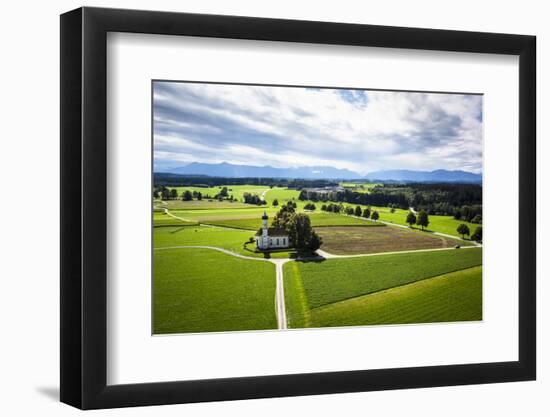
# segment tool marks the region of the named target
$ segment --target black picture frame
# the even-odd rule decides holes
[[[95,8],[84,7],[61,15],[61,269],[61,401],[82,409],[89,409],[291,396],[533,380],[536,376],[536,40],[533,36],[303,21],[210,15]],[[121,32],[327,44],[516,55],[519,59],[519,214],[522,226],[519,230],[519,361],[487,363],[265,376],[107,386],[107,284],[107,194],[107,122],[106,99],[107,94],[106,51],[108,32]]]

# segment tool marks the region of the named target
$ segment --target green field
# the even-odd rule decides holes
[[[198,210],[221,209],[239,209],[256,208],[256,206],[236,201],[232,201],[224,200],[220,201],[216,200],[207,200],[205,199],[201,200],[183,201],[179,199],[177,200],[157,201],[154,203],[156,207],[163,208],[167,208],[171,210]]]
[[[311,201],[300,201],[298,197],[300,192],[294,189],[252,185],[228,185],[229,194],[234,196],[238,201],[195,200],[191,201],[172,200],[155,202],[155,207],[164,207],[172,211],[184,211],[185,217],[191,218],[195,221],[210,222],[223,222],[217,224],[233,227],[255,230],[259,227],[259,220],[255,222],[240,222],[239,220],[256,216],[260,217],[264,210],[272,218],[278,210],[278,206],[273,208],[272,203],[277,198],[279,206],[291,200],[297,204],[299,212],[303,210],[303,206]],[[450,216],[441,216],[429,215],[430,224],[426,230],[460,237],[456,230],[459,224],[463,223],[467,225],[472,233],[479,225],[455,219]],[[392,213],[390,208],[372,206],[371,209],[378,211],[381,221],[407,226],[405,219],[409,210],[397,209]],[[362,224],[332,217],[312,219],[314,226],[333,226]],[[245,192],[260,195],[265,192],[266,206],[259,206],[241,203]],[[213,197],[221,190],[221,186],[207,188],[199,187],[175,187],[180,197],[185,190],[194,191],[199,191],[204,194],[209,194]],[[364,183],[344,182],[339,185],[361,192],[369,192],[378,183]],[[316,202],[317,210],[311,214],[323,214],[329,216],[334,216],[334,214],[319,211],[323,202]],[[344,204],[344,206],[356,207],[356,205]],[[367,206],[360,206],[364,209]]]
[[[479,225],[460,220],[456,220],[451,216],[442,216],[430,215],[429,218],[430,223],[426,230],[431,231],[438,232],[455,236],[460,237],[456,230],[459,224],[465,223],[470,229],[471,233],[473,233],[475,229]],[[396,209],[394,213],[391,213],[390,209],[386,207],[372,207],[372,209],[378,211],[380,216],[379,220],[402,225],[408,226],[405,220],[409,211],[408,210]],[[418,226],[414,226],[414,228],[421,228]]]
[[[284,266],[285,299],[289,328],[481,320],[481,248],[430,250],[451,248],[457,244],[470,247],[470,242],[434,235],[430,230],[457,236],[456,227],[462,222],[446,216],[431,216],[428,231],[392,226],[362,218],[320,211],[323,202],[316,202],[317,210],[306,213],[324,242],[320,249],[336,255],[375,254],[367,256],[327,259],[323,261],[301,262],[289,261]],[[154,279],[154,330],[155,334],[218,331],[271,329],[277,327],[275,313],[275,265],[260,258],[296,258],[295,250],[267,253],[255,252],[255,244],[245,245],[261,226],[261,217],[265,210],[271,222],[281,205],[293,199],[300,214],[307,201],[298,201],[299,191],[278,187],[245,185],[241,186],[227,186],[231,195],[238,199],[246,192],[265,196],[266,206],[247,205],[241,202],[195,200],[187,202],[179,200],[153,201]],[[407,210],[371,207],[379,212],[380,220],[404,226]],[[215,196],[222,187],[178,187],[179,195],[186,189]],[[206,246],[219,248],[254,259],[243,259],[211,249],[201,248],[183,248],[187,246]],[[410,251],[418,249],[429,250],[425,252],[382,254],[386,252]],[[361,192],[368,192],[377,184],[362,184]],[[271,206],[274,199],[279,200],[279,207]],[[345,187],[355,187],[359,184],[345,183]],[[477,225],[467,223],[472,232]]]
[[[278,199],[279,206],[289,201],[294,200],[298,205],[300,202],[298,199],[300,191],[294,189],[290,189],[278,187],[274,187],[268,191],[265,195],[265,200],[271,205],[274,199]]]
[[[219,227],[196,226],[190,227],[162,227],[154,228],[153,238],[154,240],[154,248],[163,248],[179,246],[210,246],[222,248],[238,254],[250,257],[259,258],[271,257],[272,258],[287,258],[295,256],[293,250],[272,253],[268,256],[260,252],[254,252],[254,245],[249,245],[247,250],[243,245],[249,238],[254,236],[254,232],[246,230],[238,230]]]
[[[261,185],[227,185],[229,195],[233,195],[233,197],[239,201],[242,201],[244,192],[245,193],[261,195],[265,191],[269,191],[269,186]],[[183,187],[167,187],[170,189],[176,189],[180,198],[186,190],[200,192],[204,196],[209,195],[212,199],[220,192],[223,186],[206,187],[198,187],[187,186]]]
[[[154,251],[153,314],[153,334],[272,329],[277,328],[274,300],[275,286],[275,266],[269,262],[239,259],[233,256],[206,249],[169,249]]]
[[[163,212],[153,212],[153,223],[154,227],[165,226],[184,226],[197,225],[198,223],[194,221],[187,221],[180,219],[175,218]]]
[[[341,186],[345,188],[355,192],[366,193],[370,193],[371,189],[381,184],[377,183],[373,183],[353,182],[341,182],[340,185]]]
[[[331,304],[311,310],[308,319],[309,327],[352,326],[359,325],[394,324],[482,320],[482,268],[479,266],[434,277],[409,284]]]
[[[331,259],[320,262],[292,262],[284,265],[285,299],[287,303],[287,312],[290,322],[298,323],[297,328],[304,320],[304,314],[311,310],[322,306],[403,285],[439,275],[481,265],[482,259],[482,253],[480,248],[438,251],[370,256],[351,258]]]
[[[262,209],[258,213],[252,212],[235,213],[231,214],[222,212],[214,213],[210,216],[200,216],[196,217],[192,215],[189,217],[202,223],[227,227],[232,227],[240,229],[245,229],[257,231],[261,226],[261,214],[264,214]],[[316,227],[337,226],[358,226],[373,227],[386,226],[383,224],[370,221],[365,219],[352,217],[339,214],[320,212],[308,212],[312,226]],[[266,211],[272,220],[275,214],[273,209]]]

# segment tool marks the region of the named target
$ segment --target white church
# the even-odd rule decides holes
[[[262,226],[260,230],[256,233],[256,245],[258,249],[263,250],[282,248],[288,248],[290,244],[289,238],[284,228],[268,227],[268,217],[265,211],[262,218]]]

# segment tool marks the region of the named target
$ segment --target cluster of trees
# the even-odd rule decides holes
[[[244,193],[243,195],[243,199],[244,203],[249,204],[259,205],[263,205],[267,204],[265,200],[261,199],[257,194]]]
[[[306,210],[310,210],[312,211],[316,210],[316,207],[314,203],[308,203],[304,205],[304,209]]]
[[[300,189],[308,187],[315,187],[338,186],[336,182],[327,180],[307,179],[268,178],[260,178],[254,177],[244,178],[222,177],[212,177],[200,175],[183,175],[167,173],[154,173],[154,183],[159,186],[176,187],[182,187],[187,186],[208,188],[218,186],[229,185],[266,185],[270,187],[285,187],[293,189]]]
[[[321,206],[321,210],[324,211],[328,212],[339,213],[343,211],[344,210],[344,206],[341,204],[336,204],[330,203],[327,205],[328,204],[324,204]]]
[[[478,224],[482,224],[482,207],[479,203],[479,205],[469,205],[471,206],[466,205],[459,208],[454,212],[453,217],[457,220],[462,220],[473,223]]]
[[[332,193],[324,193],[306,192],[300,193],[299,198],[303,200],[308,199],[315,201],[380,206],[407,209],[412,206],[417,210],[423,210],[430,215],[449,215],[467,221],[472,221],[477,214],[480,222],[482,214],[481,208],[482,196],[482,186],[475,184],[428,184],[415,183],[411,184],[382,184],[371,189],[369,193],[353,191],[353,189],[347,189]]]
[[[375,221],[379,219],[379,213],[375,210],[373,211],[370,206],[369,206],[364,209],[357,205],[354,209],[352,206],[345,206],[342,204],[336,204],[330,203],[328,204],[324,204],[320,207],[322,211],[337,213],[345,213],[343,214],[359,217],[369,218]]]
[[[155,199],[170,200],[174,200],[178,198],[178,193],[176,189],[168,189],[167,187],[163,186],[155,186],[153,190],[153,198]]]
[[[290,240],[295,248],[299,251],[303,252],[314,251],[320,248],[322,241],[321,237],[313,230],[309,216],[302,213],[296,213],[296,203],[291,201],[286,204],[281,206],[281,208],[272,221],[272,226],[277,227],[284,228],[289,237]]]
[[[169,188],[163,185],[155,186],[153,192],[153,199],[171,200],[175,200],[179,198],[184,201],[200,200],[207,199],[213,199],[209,194],[203,194],[202,192],[195,190],[185,190],[179,195],[176,188]],[[223,187],[218,194],[213,197],[221,201],[222,200],[236,201],[233,196],[234,195],[229,195],[229,191],[227,187]]]
[[[482,242],[482,226],[477,226],[473,233],[470,235],[471,232],[469,227],[466,224],[462,223],[456,228],[457,232],[461,235],[463,239],[467,236],[470,236],[470,239],[478,242]]]
[[[422,230],[429,225],[430,222],[428,213],[424,210],[420,210],[417,215],[411,211],[407,214],[406,221],[407,225],[408,223],[411,228],[414,224],[421,226]]]
[[[414,225],[418,225],[422,227],[422,230],[430,224],[428,213],[424,210],[422,210],[416,215],[411,210],[407,215],[406,219],[406,223],[411,227]],[[456,230],[459,235],[464,239],[465,237],[470,236],[471,240],[474,240],[478,242],[482,242],[482,226],[477,226],[474,232],[470,235],[471,231],[467,224],[462,223],[458,225]]]

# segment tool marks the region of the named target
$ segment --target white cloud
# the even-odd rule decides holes
[[[154,130],[155,150],[167,165],[173,160],[174,167],[183,162],[229,162],[252,165],[292,166],[325,165],[354,170],[362,174],[378,169],[462,169],[480,172],[482,163],[482,147],[481,96],[466,95],[299,88],[162,82],[155,83],[154,102]]]

